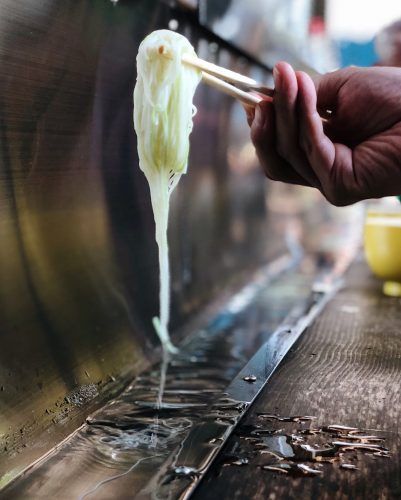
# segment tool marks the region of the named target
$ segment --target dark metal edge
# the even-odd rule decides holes
[[[142,500],[149,499],[176,498],[182,500],[188,500],[204,477],[231,434],[269,380],[286,355],[305,330],[310,326],[326,305],[330,301],[340,288],[343,280],[339,279],[327,286],[321,291],[313,291],[320,287],[313,287],[309,302],[305,308],[295,307],[280,326],[242,369],[229,385],[225,392],[213,406],[212,413],[214,408],[219,414],[219,427],[211,445],[209,422],[203,422],[192,429],[183,442],[169,457],[151,480],[134,498]],[[257,378],[252,384],[243,379],[251,374]],[[189,473],[185,474],[174,473],[184,470]],[[173,479],[169,482],[165,482],[169,475]]]

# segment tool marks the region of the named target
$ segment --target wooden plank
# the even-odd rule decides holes
[[[347,276],[346,285],[301,339],[278,370],[238,430],[240,434],[247,425],[261,424],[260,412],[285,416],[296,415],[316,415],[315,426],[323,426],[336,423],[366,429],[385,438],[385,444],[392,454],[389,459],[358,453],[357,471],[342,470],[338,464],[324,464],[322,475],[314,478],[304,477],[296,478],[263,470],[251,460],[249,465],[224,467],[218,465],[211,471],[194,496],[196,500],[210,498],[249,499],[384,499],[401,498],[401,436],[400,432],[401,408],[401,299],[383,297],[380,283],[371,276],[365,264],[359,261],[353,265]],[[286,428],[286,433],[300,425],[295,423],[269,422],[269,428]],[[225,449],[231,451],[239,440],[234,435]]]

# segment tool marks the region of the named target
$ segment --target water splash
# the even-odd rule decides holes
[[[124,473],[118,474],[103,480],[98,483],[91,489],[78,498],[78,500],[82,500],[90,495],[94,493],[103,486],[103,485],[120,478],[128,474],[134,470],[139,464],[145,461],[156,457],[157,456],[163,456],[161,455],[153,455],[155,456],[148,457],[144,457],[138,460],[126,471]]]

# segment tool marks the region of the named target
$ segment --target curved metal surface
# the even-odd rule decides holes
[[[85,414],[148,362],[157,343],[150,319],[157,311],[158,272],[153,220],[147,183],[138,167],[132,119],[132,92],[135,79],[135,58],[139,42],[150,30],[168,26],[172,14],[168,7],[155,1],[36,0],[0,0],[0,451],[0,488],[27,465],[52,447],[82,422]],[[281,251],[285,239],[279,226],[269,226],[265,202],[265,188],[252,153],[241,106],[211,89],[200,87],[196,97],[198,110],[193,134],[189,173],[182,181],[173,200],[170,235],[172,263],[172,329],[176,330],[226,285]],[[179,17],[179,29],[191,39],[200,56],[246,73],[247,63],[209,43]]]

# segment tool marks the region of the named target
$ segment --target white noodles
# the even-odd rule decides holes
[[[137,80],[134,92],[134,124],[138,140],[139,164],[147,179],[149,184],[156,229],[156,239],[159,250],[160,282],[160,316],[152,320],[164,348],[176,351],[169,337],[168,329],[170,305],[170,282],[167,233],[170,195],[177,184],[182,174],[186,173],[189,150],[189,137],[193,124],[192,119],[194,114],[193,97],[201,76],[199,71],[182,64],[181,59],[184,53],[195,56],[194,50],[186,38],[174,31],[160,30],[152,33],[144,39],[140,45],[137,57]]]

